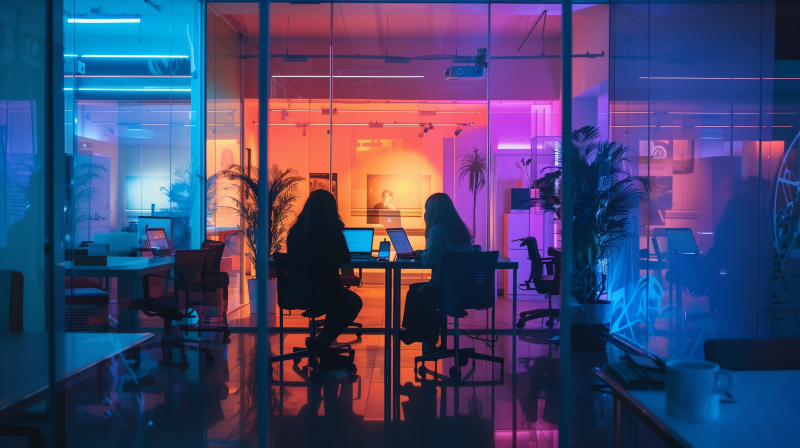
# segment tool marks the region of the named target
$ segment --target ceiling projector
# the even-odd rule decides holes
[[[483,79],[485,76],[485,68],[482,66],[452,66],[447,68],[444,74],[446,80],[474,80]]]

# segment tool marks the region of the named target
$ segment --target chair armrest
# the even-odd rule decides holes
[[[543,264],[546,269],[547,275],[550,276],[554,275],[555,258],[553,257],[543,257],[542,260]]]
[[[149,280],[151,277],[174,281],[176,292],[178,287],[178,282],[182,285],[185,296],[188,300],[189,295],[188,286],[185,281],[179,278],[175,277],[166,276],[158,274],[146,274],[142,279],[142,283],[145,303],[148,308],[153,308],[152,297],[150,296],[149,285],[150,287]],[[175,297],[177,301],[177,293]]]

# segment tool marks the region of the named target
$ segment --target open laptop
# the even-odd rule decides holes
[[[374,228],[345,228],[343,231],[352,260],[367,260],[371,257],[374,232]]]
[[[147,228],[145,231],[149,245],[154,256],[169,256],[173,255],[172,246],[168,238],[164,228]]]
[[[692,254],[696,255],[700,253],[692,231],[690,228],[665,228],[664,230],[666,234],[670,251],[687,255]]]
[[[414,251],[412,247],[405,231],[403,228],[392,228],[386,230],[394,247],[396,252],[396,257],[399,259],[414,259],[420,251]]]

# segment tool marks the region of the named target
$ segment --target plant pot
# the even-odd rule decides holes
[[[604,349],[609,335],[612,310],[612,303],[609,301],[601,301],[590,304],[579,304],[573,300],[571,304],[572,328],[571,336],[572,340],[572,348],[578,350],[600,350]]]
[[[277,309],[277,279],[269,279],[267,286],[267,309],[269,314],[275,314]],[[250,310],[251,314],[258,314],[258,286],[257,279],[248,279],[248,289],[250,304]]]

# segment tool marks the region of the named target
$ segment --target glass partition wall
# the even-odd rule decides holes
[[[798,132],[797,103],[787,99],[786,92],[796,88],[797,78],[777,56],[782,43],[775,40],[775,5],[744,2],[699,5],[665,2],[652,3],[622,2],[611,5],[610,128],[610,138],[631,148],[630,173],[645,177],[652,185],[648,201],[642,203],[637,217],[631,219],[629,228],[639,239],[630,239],[609,259],[608,292],[615,306],[610,330],[666,358],[703,358],[703,342],[712,338],[794,337],[797,331],[791,323],[797,318],[789,311],[796,303],[793,284],[782,276],[791,276],[791,227],[784,226],[792,209],[796,172],[792,144]]]

